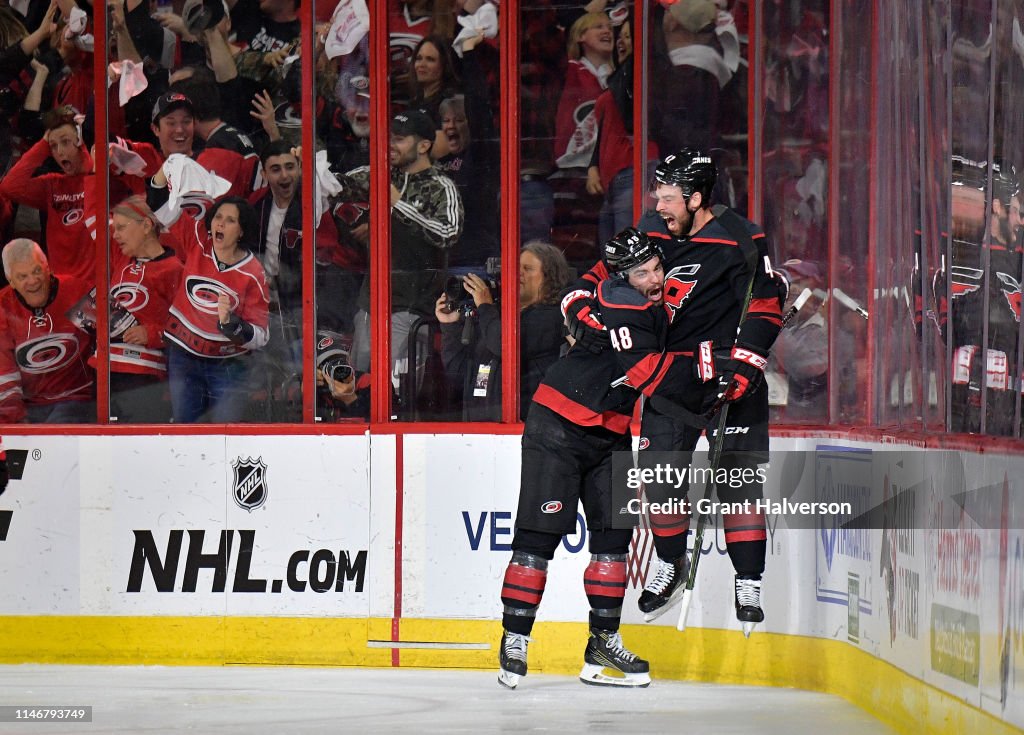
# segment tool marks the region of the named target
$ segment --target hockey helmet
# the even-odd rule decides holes
[[[1009,206],[1010,200],[1020,192],[1021,187],[1017,171],[1011,162],[997,158],[991,163],[992,187],[992,198],[999,201],[1005,206]],[[984,192],[987,185],[988,170],[989,166],[986,161],[976,161],[960,155],[952,155],[952,182],[954,186],[961,186],[977,189]]]
[[[717,180],[717,169],[710,156],[699,149],[692,147],[686,147],[666,157],[657,165],[655,172],[655,182],[662,184],[679,186],[684,196],[688,197],[697,192],[701,193],[704,201],[708,202]]]
[[[621,231],[605,243],[604,250],[604,261],[608,270],[611,275],[626,278],[630,270],[645,263],[653,257],[662,257],[662,252],[657,242],[647,234],[630,226]]]

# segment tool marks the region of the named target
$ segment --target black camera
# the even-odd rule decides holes
[[[448,278],[444,291],[447,306],[450,311],[460,311],[464,317],[476,314],[476,306],[472,296],[467,290],[462,276],[454,275]],[[490,291],[492,300],[497,304],[500,300],[500,281],[497,275],[479,276],[485,283]]]
[[[349,380],[354,372],[349,360],[349,352],[342,347],[341,336],[333,333],[321,330],[317,334],[316,357],[316,368],[322,372],[324,376],[338,382],[343,382]]]

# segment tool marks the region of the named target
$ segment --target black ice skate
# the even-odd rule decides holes
[[[669,610],[684,595],[689,569],[688,556],[685,554],[674,562],[667,562],[655,556],[656,569],[654,574],[649,580],[640,596],[638,603],[640,611],[644,613],[645,622],[653,621]]]
[[[590,636],[585,652],[585,663],[579,677],[584,683],[592,685],[630,687],[646,687],[650,685],[649,663],[624,648],[621,636],[618,632],[596,629],[591,629]]]
[[[735,577],[735,598],[736,618],[741,622],[744,634],[748,638],[756,624],[764,621],[764,614],[760,603],[761,580]]]
[[[519,679],[527,674],[527,648],[529,640],[527,636],[504,630],[499,650],[499,657],[500,671],[498,677],[499,683],[508,688],[513,689],[517,686]]]

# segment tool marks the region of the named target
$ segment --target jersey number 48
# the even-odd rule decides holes
[[[628,327],[623,326],[616,329],[609,330],[610,337],[613,348],[617,351],[629,350],[632,346],[632,339]]]

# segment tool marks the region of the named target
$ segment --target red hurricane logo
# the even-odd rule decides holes
[[[187,277],[185,282],[187,296],[191,304],[199,311],[209,314],[218,314],[218,298],[223,294],[228,295],[230,300],[230,309],[235,310],[238,306],[238,300],[237,295],[227,289],[219,282],[198,276]]]
[[[1022,296],[1022,284],[1010,275],[997,271],[997,275],[1002,284],[1005,286],[1002,291],[1014,315],[1016,321],[1020,323]]]
[[[129,312],[135,312],[145,307],[149,300],[149,296],[148,289],[143,285],[135,283],[127,283],[114,286],[111,290],[111,298],[119,305]]]
[[[682,277],[695,275],[700,267],[700,263],[672,268],[667,274],[664,283],[664,299],[667,306],[674,311],[680,308],[687,299],[697,284],[697,280],[686,280]]]
[[[50,372],[60,369],[69,364],[79,356],[79,342],[73,334],[63,333],[53,333],[31,340],[20,345],[16,351],[15,360],[23,372],[31,374],[38,374]]]
[[[561,501],[552,500],[545,503],[541,507],[542,513],[549,514],[557,513],[562,510],[563,506]]]
[[[953,266],[950,270],[952,279],[951,288],[951,295],[953,299],[978,291],[981,286],[982,270],[963,266]]]

